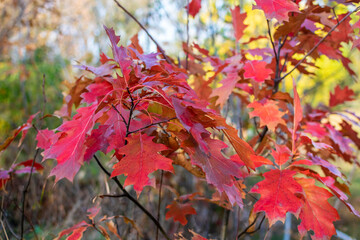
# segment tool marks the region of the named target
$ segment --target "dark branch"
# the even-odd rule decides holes
[[[36,159],[37,156],[40,150],[39,148],[38,148],[35,153],[31,167],[30,172],[27,183],[24,188],[22,194],[22,202],[21,215],[20,232],[20,238],[23,239],[24,231],[25,210],[26,195],[29,187],[30,185],[31,180],[34,166]],[[35,231],[34,234],[36,234]]]
[[[167,56],[162,48],[158,43],[147,30],[137,19],[133,14],[132,14],[125,8],[116,0],[113,1],[117,4],[118,8],[119,7],[129,16],[143,29],[148,36],[155,44],[161,53],[164,57],[166,61],[170,64],[173,64]]]
[[[127,125],[127,123],[124,117],[123,116],[116,107],[112,104],[112,106],[114,109],[120,116],[124,122],[125,125]]]
[[[161,232],[167,240],[170,240],[170,238],[165,231],[157,219],[143,206],[138,202],[136,198],[132,197],[125,189],[116,176],[110,179],[112,179],[126,196],[125,196],[144,212],[153,222]],[[94,155],[94,157],[97,163],[105,174],[109,177],[111,177],[111,175],[105,168],[101,163],[99,159],[98,159],[96,155]]]
[[[237,239],[239,239],[244,235],[246,235],[251,234],[256,232],[260,229],[262,224],[265,219],[265,214],[263,217],[260,222],[260,223],[257,228],[253,231],[249,232],[247,231],[253,226],[254,226],[259,216],[259,213],[255,218],[253,222],[240,233],[238,235]]]
[[[127,197],[127,195],[125,194],[119,194],[115,195],[103,194],[105,195],[100,195],[97,197],[103,198],[107,197],[112,198],[118,198]]]
[[[162,169],[161,171],[160,183],[159,192],[158,206],[157,213],[157,219],[160,223],[160,214],[161,200],[161,196],[162,188],[163,178],[164,172]],[[157,228],[156,235],[156,240],[158,240],[158,236],[159,228]]]
[[[169,122],[170,121],[176,119],[176,117],[174,117],[172,118],[158,122],[154,123],[148,125],[133,131],[129,131],[128,134],[137,133],[135,132],[141,131],[150,127],[156,125]]]

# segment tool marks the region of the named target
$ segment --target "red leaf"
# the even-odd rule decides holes
[[[36,162],[33,164],[34,159],[30,159],[17,164],[11,168],[17,168],[23,166],[24,168],[15,170],[17,171],[14,172],[18,174],[25,173],[30,173],[31,171],[31,167],[33,166],[33,170],[32,171],[34,172],[36,171],[41,172],[44,168],[41,164]]]
[[[195,17],[197,15],[201,8],[201,0],[192,0],[189,4],[188,8],[189,14],[193,17]]]
[[[13,141],[17,136],[18,134],[22,133],[22,136],[19,142],[18,146],[20,146],[24,139],[27,134],[28,130],[32,127],[32,124],[31,124],[33,120],[39,112],[36,113],[30,116],[26,123],[25,123],[12,132],[12,135],[6,139],[4,143],[1,145],[0,146],[0,152],[6,149]]]
[[[39,130],[37,135],[36,138],[37,142],[38,140],[37,147],[38,148],[46,149],[50,148],[53,143],[53,138],[57,138],[56,134],[53,131],[46,129],[42,130]]]
[[[252,160],[252,156],[256,154],[249,144],[240,138],[238,137],[236,129],[230,126],[227,126],[226,129],[222,129],[227,138],[230,142],[242,161],[243,161],[248,168],[254,169],[255,165]]]
[[[240,13],[240,8],[241,7],[237,6],[233,9],[231,9],[232,20],[235,36],[236,41],[239,41],[243,34],[244,29],[249,25],[244,24],[244,22],[247,16],[247,13]]]
[[[324,137],[328,135],[328,133],[324,127],[323,127],[321,123],[315,122],[305,122],[307,123],[303,126],[304,130],[305,133],[309,133],[313,136],[319,138],[317,139],[322,139]]]
[[[226,78],[219,82],[223,85],[221,87],[214,89],[210,97],[217,96],[218,96],[218,99],[216,101],[216,105],[220,104],[220,107],[224,107],[223,106],[227,101],[230,95],[235,87],[236,84],[239,80],[240,79],[237,72],[231,72],[233,73],[228,73],[226,77]]]
[[[72,233],[65,239],[68,240],[78,240],[82,239],[83,233],[83,232],[87,230],[87,228],[92,225],[90,225],[84,221],[81,222],[71,227],[60,232],[57,238],[54,239],[57,240],[58,240],[62,238],[63,236]]]
[[[265,100],[267,101],[263,104],[261,103],[256,101],[248,105],[249,108],[254,108],[253,112],[248,113],[251,118],[256,116],[260,118],[260,127],[267,126],[270,130],[275,131],[275,129],[278,124],[282,124],[286,126],[286,125],[285,121],[281,117],[285,115],[285,113],[280,111],[278,106],[277,106],[275,101],[269,100]]]
[[[276,143],[276,151],[274,150],[272,150],[272,156],[274,157],[276,164],[280,166],[287,162],[288,161],[290,156],[291,156],[291,153],[289,149],[286,145],[277,145]]]
[[[343,89],[340,88],[338,84],[335,89],[334,94],[330,93],[330,97],[329,106],[332,107],[345,102],[346,101],[351,101],[355,99],[353,98],[355,95],[354,91],[348,88],[348,86],[347,86]]]
[[[209,147],[209,151],[207,154],[198,147],[192,147],[189,143],[189,146],[183,146],[186,152],[189,154],[193,164],[198,166],[202,168],[206,175],[206,179],[208,183],[213,185],[216,187],[220,194],[224,192],[228,195],[231,204],[237,202],[239,206],[243,205],[241,196],[237,190],[233,189],[234,183],[233,177],[241,178],[242,174],[240,170],[240,164],[224,157],[221,150],[228,146],[222,141],[208,138],[204,139]]]
[[[0,170],[0,190],[3,189],[3,188],[6,183],[10,178],[9,172],[10,174],[11,170]]]
[[[299,12],[298,5],[290,0],[255,0],[257,7],[263,10],[267,19],[277,18],[276,19],[281,22],[283,21],[287,21],[289,19],[288,14],[290,12]]]
[[[135,134],[126,138],[128,142],[128,144],[119,149],[118,153],[126,155],[120,161],[114,165],[114,169],[111,176],[112,177],[122,174],[126,175],[127,177],[123,186],[134,185],[134,189],[138,192],[141,192],[144,186],[151,185],[148,175],[153,172],[159,169],[167,171],[173,172],[172,160],[164,157],[157,152],[169,149],[164,145],[155,143],[151,140],[155,137],[139,134]]]
[[[84,160],[84,156],[86,149],[85,141],[87,133],[93,129],[95,121],[94,113],[97,108],[97,105],[87,107],[79,108],[77,113],[72,120],[64,123],[56,130],[60,131],[56,133],[57,140],[55,141],[55,136],[51,137],[54,142],[51,146],[41,143],[39,144],[46,147],[44,153],[44,159],[48,159],[52,158],[57,160],[58,163],[56,167],[52,169],[50,176],[55,175],[57,181],[62,178],[68,178],[71,182],[78,171]],[[44,136],[40,136],[36,139],[40,139]],[[46,135],[51,135],[47,131]],[[40,134],[44,134],[43,130]]]
[[[245,63],[244,70],[245,70],[244,77],[253,79],[258,82],[260,82],[260,83],[265,81],[273,71],[270,69],[266,68],[267,63],[263,61],[253,60],[255,61],[248,61]]]
[[[166,220],[168,220],[170,218],[174,218],[174,221],[178,221],[179,222],[183,225],[186,225],[187,223],[186,215],[191,215],[196,214],[196,210],[191,206],[191,203],[187,203],[181,204],[183,203],[178,203],[177,201],[173,201],[171,204],[166,207],[167,208],[169,209],[165,216]]]
[[[301,220],[301,223],[298,227],[299,233],[303,236],[310,230],[314,230],[314,237],[311,239],[329,239],[332,235],[336,234],[336,231],[333,222],[339,219],[339,216],[335,208],[334,208],[329,204],[328,199],[333,196],[330,192],[323,188],[316,186],[314,179],[306,179],[302,178],[296,180],[301,186],[303,190],[304,196],[304,205],[302,208],[299,216]]]
[[[287,170],[281,170],[275,169],[263,174],[265,179],[257,184],[252,188],[251,192],[259,193],[261,196],[259,200],[255,203],[254,208],[254,212],[264,211],[269,221],[270,226],[279,220],[283,222],[285,221],[286,213],[290,212],[297,216],[299,214],[302,204],[301,200],[295,194],[301,193],[302,189],[300,185],[295,181],[293,177],[296,173],[295,171]]]
[[[348,122],[344,121],[340,124],[342,128],[341,131],[341,133],[345,136],[349,137],[357,146],[359,149],[360,147],[360,139],[357,132],[353,130],[352,126],[348,123]]]
[[[193,231],[194,230],[189,229],[189,232],[193,235],[191,240],[209,240],[205,238],[198,234]]]

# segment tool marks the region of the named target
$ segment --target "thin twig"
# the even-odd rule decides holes
[[[189,47],[189,0],[187,0],[187,22],[186,26],[187,40],[187,47]],[[189,53],[187,50],[186,55],[186,70],[188,70],[188,61]]]
[[[270,24],[269,20],[267,20],[268,32],[268,36],[269,34],[270,41],[272,45],[273,50],[275,57],[276,61],[278,59],[276,50],[275,49],[275,44],[272,37],[271,33]]]
[[[161,172],[160,182],[159,191],[159,195],[158,204],[157,215],[157,219],[160,223],[160,214],[161,200],[161,196],[162,188],[163,178],[164,172],[162,169]],[[158,236],[159,228],[157,228],[156,235],[156,240],[158,240]]]
[[[7,226],[10,232],[16,239],[20,239],[20,238],[15,232],[13,228],[8,221],[7,217],[7,213],[2,209],[0,209],[0,210],[2,213],[2,218],[5,222],[5,223]]]
[[[156,125],[169,122],[170,121],[176,119],[176,117],[174,117],[172,118],[158,122],[154,123],[148,125],[133,131],[129,131],[129,134],[135,133],[139,131],[141,131],[150,127]]]
[[[131,201],[143,211],[153,222],[156,225],[167,240],[170,240],[170,238],[165,231],[161,225],[153,215],[143,206],[133,197],[128,193],[120,182],[117,177],[113,177],[114,178],[111,178],[117,185],[130,201]],[[95,154],[94,157],[97,163],[105,174],[110,177],[111,177],[111,176],[110,172],[108,172],[97,157]]]
[[[148,36],[155,44],[161,53],[164,57],[166,61],[170,64],[173,64],[167,56],[162,48],[158,43],[147,30],[139,21],[139,20],[124,7],[116,0],[113,1],[117,4],[118,8],[119,7],[129,16],[143,29]]]
[[[24,189],[23,188],[22,197],[22,201],[21,216],[20,233],[20,238],[23,239],[24,232],[24,228],[25,210],[25,206],[26,196],[28,189],[30,185],[31,180],[34,166],[36,159],[37,156],[40,150],[39,148],[38,148],[35,153],[31,167],[30,172],[27,183]],[[36,235],[35,231],[34,234]]]
[[[335,11],[335,7],[336,7],[335,5],[332,9],[333,12],[336,20],[337,22],[338,24],[339,22],[337,15]]]
[[[123,116],[116,107],[112,104],[111,106],[112,106],[115,111],[119,114],[123,121],[126,126],[127,124],[127,123],[124,117]]]
[[[299,65],[303,63],[309,55],[310,55],[318,48],[321,43],[325,41],[325,40],[337,27],[351,15],[356,12],[360,9],[360,6],[354,10],[350,12],[335,25],[320,41],[304,56],[292,69],[283,76],[278,78],[279,79],[275,79],[275,81],[279,81],[279,82],[289,75],[296,69],[297,69]]]
[[[259,226],[253,231],[249,232],[247,231],[253,226],[254,226],[260,214],[257,214],[253,222],[240,233],[238,235],[237,239],[239,239],[244,235],[246,235],[254,233],[260,229],[262,224],[265,219],[265,214],[263,217],[260,222]]]
[[[125,194],[120,194],[114,195],[105,194],[97,196],[101,198],[107,197],[112,198],[118,198],[127,197],[127,195]]]

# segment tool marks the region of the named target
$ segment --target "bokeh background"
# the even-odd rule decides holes
[[[138,33],[140,43],[147,53],[156,51],[156,47],[136,23],[110,0],[1,0],[0,8],[0,143],[4,142],[11,132],[27,120],[30,115],[44,109],[46,114],[51,114],[60,108],[71,83],[85,73],[72,66],[77,64],[98,65],[100,52],[110,53],[109,43],[102,25],[114,28],[117,34],[121,34],[121,44],[127,45],[131,37]],[[119,0],[148,30],[160,44],[168,55],[175,59],[183,59],[182,42],[195,42],[207,49],[213,54],[226,58],[232,49],[256,47],[245,43],[252,37],[266,35],[267,29],[265,17],[261,11],[252,9],[250,1],[220,0],[203,0],[201,11],[195,18],[189,17],[189,33],[186,28],[188,17],[185,7],[187,2],[183,0],[137,0],[125,1]],[[54,162],[46,160],[44,174],[35,174],[29,189],[27,212],[27,239],[52,239],[60,231],[84,219],[87,209],[93,206],[93,198],[100,193],[116,191],[104,174],[99,173],[95,163],[85,164],[77,175],[73,183],[63,180],[54,185],[54,178],[47,178],[49,171]],[[349,75],[341,63],[323,56],[316,61],[312,76],[304,76],[294,73],[293,77],[298,81],[298,90],[303,102],[315,106],[329,101],[329,93],[337,85],[348,86],[359,95],[360,89],[360,53],[349,44],[342,44],[342,53],[352,60],[351,68],[356,72],[356,77]],[[151,239],[146,232],[154,229],[141,212],[125,199],[102,199],[102,214],[113,215],[125,213],[138,224],[143,233],[139,234],[132,226],[120,218],[116,220],[126,239]],[[204,236],[217,238],[221,230],[221,226],[227,212],[211,204],[194,203],[198,214],[189,218],[189,222],[184,231],[190,227]],[[27,179],[24,175],[13,179],[5,192],[1,193],[1,215],[6,215],[10,225],[17,231],[20,215],[19,207],[22,189]],[[33,158],[35,150],[35,130],[30,130],[29,135],[19,147],[15,141],[5,152],[0,152],[0,168],[7,169],[14,163]],[[239,44],[234,41],[230,10],[236,4],[240,4],[248,14],[245,36]],[[337,228],[353,238],[360,237],[359,220],[352,216],[340,203],[334,203],[340,213],[342,220],[336,223]],[[360,209],[360,170],[354,166],[342,162],[339,167],[348,175],[351,181],[351,201],[355,208]],[[165,175],[165,179],[171,186],[182,182],[177,188],[184,192],[197,191],[196,183],[192,182],[185,171],[178,168],[179,174],[171,178]],[[153,189],[146,189],[139,198],[151,212],[156,213],[157,203],[157,191]],[[249,212],[242,215],[231,213],[230,224],[238,224],[240,229],[246,227]],[[60,120],[55,118],[43,119],[43,124],[52,129],[60,125]],[[281,224],[272,230],[272,239],[282,239],[283,229]],[[359,99],[346,105],[348,109],[360,114]],[[95,231],[87,231],[85,239],[101,239],[100,235]],[[162,219],[167,228],[183,230],[181,226]],[[268,229],[264,228],[252,239],[261,239]],[[165,190],[163,202],[169,202],[173,196]],[[259,47],[269,46],[268,40],[258,41]],[[281,86],[284,90],[291,89],[291,80]],[[339,15],[345,11],[345,6],[340,6],[335,9]],[[334,2],[317,0],[319,4],[335,4]],[[6,240],[3,230],[0,226],[0,237]],[[354,15],[351,21],[357,21],[358,17]],[[43,81],[46,100],[44,102]]]

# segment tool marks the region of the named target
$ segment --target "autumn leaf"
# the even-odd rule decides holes
[[[242,175],[240,168],[241,165],[237,162],[227,158],[222,154],[221,149],[227,148],[227,145],[223,142],[219,140],[207,138],[203,140],[209,145],[209,150],[208,154],[203,151],[197,146],[193,147],[190,142],[183,146],[186,152],[189,154],[193,164],[199,166],[205,173],[207,182],[215,186],[220,194],[224,192],[229,195],[229,199],[233,205],[236,201],[241,207],[243,204],[239,192],[233,189],[234,182],[233,177],[241,177]]]
[[[221,108],[222,107],[224,106],[233,90],[235,88],[236,84],[240,78],[239,77],[237,72],[231,72],[233,73],[229,73],[222,81],[219,82],[223,85],[221,87],[214,89],[210,97],[217,96],[218,96],[218,99],[216,100],[216,104],[219,104]]]
[[[59,127],[57,129],[56,137],[52,136],[52,138],[57,138],[57,140],[53,139],[52,145],[44,144],[42,141],[44,136],[51,136],[48,131],[43,131],[39,133],[41,135],[36,138],[40,140],[38,144],[39,147],[45,147],[44,155],[44,159],[57,159],[57,166],[51,170],[50,176],[56,175],[56,181],[62,178],[66,178],[71,181],[72,181],[75,175],[78,171],[84,160],[84,156],[86,149],[85,141],[87,135],[92,129],[95,123],[95,110],[97,109],[97,105],[93,105],[87,107],[79,108],[77,113],[73,118],[73,120],[65,122]]]
[[[26,123],[25,123],[16,129],[12,132],[11,136],[6,139],[3,144],[0,145],[0,152],[6,149],[15,139],[21,132],[22,134],[22,136],[18,144],[18,146],[20,146],[25,138],[29,129],[32,127],[32,122],[39,112],[37,112],[29,117]]]
[[[348,86],[345,86],[344,90],[343,88],[342,90],[338,84],[335,89],[334,94],[330,93],[330,97],[329,106],[332,107],[336,106],[345,102],[354,100],[354,98],[353,98],[355,95],[354,91],[348,88]]]
[[[290,0],[255,0],[257,7],[263,10],[267,19],[277,18],[276,19],[281,22],[283,21],[287,21],[289,18],[288,13],[291,12],[299,12],[298,5]]]
[[[155,137],[151,137],[144,134],[134,134],[126,138],[128,144],[120,148],[118,152],[125,155],[119,162],[114,165],[114,169],[111,175],[113,177],[123,174],[127,177],[123,186],[134,185],[134,189],[138,192],[141,192],[144,186],[151,185],[151,183],[148,175],[153,172],[160,169],[167,171],[173,172],[172,160],[167,158],[157,153],[169,149],[164,145],[155,143],[151,140]]]
[[[193,0],[189,3],[188,10],[189,14],[193,17],[195,17],[197,15],[201,8],[201,0]]]
[[[243,34],[244,30],[248,25],[247,26],[244,22],[247,16],[247,13],[240,13],[240,6],[236,6],[235,8],[231,9],[232,21],[236,41],[239,41]]]
[[[247,106],[250,108],[254,108],[254,110],[253,111],[249,113],[250,118],[257,117],[261,118],[260,119],[260,127],[262,127],[267,126],[270,130],[275,131],[276,126],[279,124],[287,125],[286,124],[283,118],[281,117],[285,115],[285,113],[280,111],[275,101],[271,100],[267,100],[263,103],[256,101],[255,101]]]
[[[248,61],[245,63],[244,70],[245,70],[244,77],[253,79],[258,82],[260,82],[260,83],[265,81],[273,71],[270,69],[266,68],[267,63],[263,61],[253,60],[255,61]]]
[[[270,226],[279,221],[285,222],[286,213],[289,212],[293,213],[297,217],[302,206],[301,198],[298,198],[296,194],[300,194],[302,190],[301,186],[295,181],[293,177],[296,173],[295,171],[287,170],[283,170],[273,169],[263,174],[264,180],[258,183],[252,188],[251,192],[258,193],[261,195],[260,199],[255,203],[254,208],[254,212],[264,211],[269,221]]]
[[[55,240],[59,240],[64,236],[70,234],[66,239],[67,240],[78,240],[82,239],[83,233],[88,229],[86,228],[92,226],[84,221],[81,222],[69,228],[64,230],[59,233],[57,238],[55,238]]]
[[[301,210],[299,217],[301,219],[301,223],[298,227],[299,232],[303,237],[308,231],[313,230],[315,235],[311,239],[329,239],[332,235],[336,234],[336,231],[333,222],[339,219],[339,216],[335,208],[332,207],[328,201],[329,198],[333,196],[330,192],[323,188],[319,187],[315,185],[315,180],[313,179],[297,178],[296,182],[301,185],[304,193],[304,205]]]
[[[272,150],[272,153],[271,153],[275,160],[276,164],[280,166],[287,162],[288,161],[290,156],[291,156],[291,153],[288,147],[284,145],[277,145],[276,143],[276,151],[274,150]]]
[[[174,221],[178,221],[179,222],[183,225],[187,225],[187,221],[186,216],[196,214],[196,210],[191,206],[191,203],[178,203],[177,201],[173,201],[171,204],[166,207],[168,210],[165,216],[166,220],[171,219],[169,218],[174,218]]]
[[[189,229],[189,232],[193,235],[191,240],[209,240],[205,238],[198,234],[193,231],[194,230]]]

